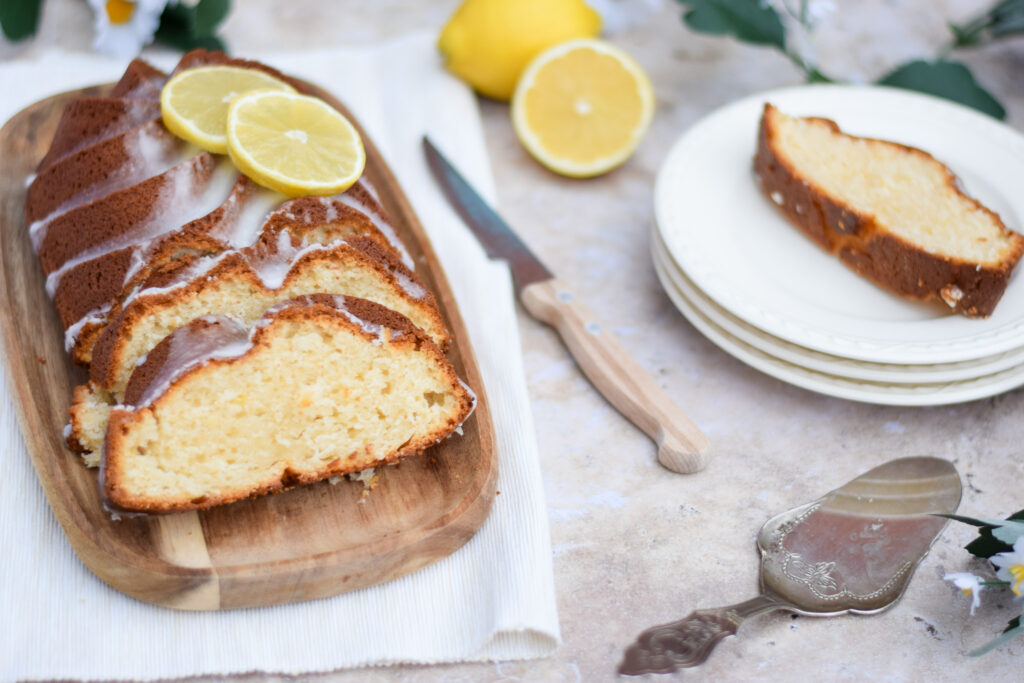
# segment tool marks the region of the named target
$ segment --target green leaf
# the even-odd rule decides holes
[[[684,22],[692,29],[698,32],[719,35],[731,35],[743,42],[766,45],[773,45],[785,51],[785,30],[778,14],[769,4],[760,0],[677,0],[682,4],[692,8],[684,14]]]
[[[40,14],[41,0],[3,0],[0,4],[0,26],[5,37],[11,41],[18,41],[34,35],[37,28]]]
[[[932,62],[917,60],[898,67],[877,82],[882,85],[887,85],[927,93],[966,105],[1001,120],[1005,118],[1006,112],[1002,105],[976,82],[968,68],[959,62],[940,59]]]
[[[1005,520],[989,520],[964,517],[953,515],[940,515],[959,521],[981,527],[978,538],[965,546],[966,550],[977,557],[988,558],[995,554],[1012,551],[1012,545],[997,539],[994,534],[996,527],[1002,527],[1008,522],[1024,520],[1024,510],[1013,513]]]
[[[195,37],[213,36],[218,26],[228,15],[230,8],[230,0],[200,0],[195,7],[195,16],[193,30]]]
[[[987,559],[996,554],[1012,550],[1012,547],[993,538],[990,528],[981,531],[979,537],[965,546],[965,549],[974,556]]]
[[[217,26],[226,16],[230,7],[230,0],[201,0],[195,6],[189,7],[181,3],[167,6],[161,16],[160,24],[155,34],[155,40],[184,51],[196,48],[204,48],[214,50],[225,50],[224,42],[214,34]]]
[[[1004,0],[988,11],[963,25],[949,25],[955,39],[954,47],[971,47],[983,44],[997,38],[1024,33],[1024,0]]]
[[[1001,37],[1024,32],[1024,0],[1005,0],[993,8],[990,12],[991,22],[989,26],[989,31],[993,37]]]
[[[1005,522],[995,527],[992,532],[994,537],[999,540],[1012,545],[1022,536],[1024,536],[1024,523],[1018,522]]]
[[[946,518],[967,524],[980,527],[987,526],[986,522],[980,519],[969,517],[954,514],[936,513],[932,516]]]
[[[985,645],[969,653],[972,657],[980,656],[1024,633],[1024,628],[1020,623],[1020,616],[1011,621],[1006,630],[999,636]]]

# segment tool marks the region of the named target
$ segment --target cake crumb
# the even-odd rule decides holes
[[[963,297],[964,293],[956,284],[948,284],[940,290],[940,295],[944,302],[952,308],[956,306]]]

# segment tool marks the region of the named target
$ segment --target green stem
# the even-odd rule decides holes
[[[816,65],[809,63],[798,55],[787,50],[783,50],[783,53],[790,61],[804,72],[806,79],[810,83],[834,83],[835,81],[818,70]]]

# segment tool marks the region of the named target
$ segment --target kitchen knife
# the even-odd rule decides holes
[[[554,327],[587,377],[614,407],[657,443],[659,461],[667,468],[678,473],[691,473],[703,469],[707,461],[708,439],[701,431],[615,339],[611,332],[598,322],[593,313],[577,300],[570,287],[555,277],[536,257],[494,210],[485,202],[425,136],[423,144],[428,166],[451,204],[477,237],[490,257],[507,261],[510,267],[516,292],[526,309],[533,317]]]

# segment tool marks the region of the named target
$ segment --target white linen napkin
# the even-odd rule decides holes
[[[371,49],[335,49],[308,54],[250,55],[324,87],[347,104],[368,130],[401,183],[437,250],[469,329],[493,412],[499,457],[498,495],[489,518],[475,537],[453,555],[408,576],[377,587],[308,603],[210,613],[183,612],[152,606],[124,596],[92,575],[74,554],[45,499],[22,440],[6,380],[0,380],[0,442],[5,472],[0,479],[0,679],[109,678],[143,679],[256,671],[279,673],[319,672],[366,665],[498,660],[540,657],[550,654],[560,641],[552,572],[550,539],[508,269],[490,261],[435,188],[424,163],[419,140],[427,132],[490,202],[495,198],[476,102],[467,88],[441,70],[430,36],[416,35]],[[48,54],[36,61],[0,64],[0,120],[5,120],[27,105],[55,92],[118,79],[126,64],[91,55]],[[167,68],[175,59],[162,55],[154,61]]]

